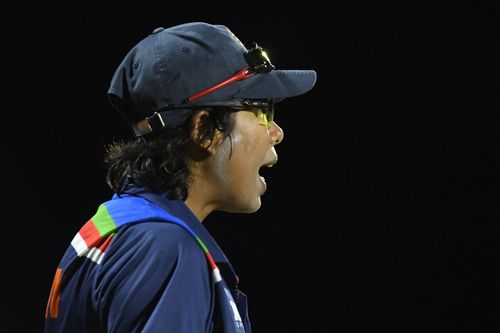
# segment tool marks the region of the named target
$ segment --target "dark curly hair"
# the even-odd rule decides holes
[[[106,148],[104,160],[107,169],[106,182],[110,189],[117,194],[121,194],[129,184],[147,188],[157,193],[162,193],[170,191],[170,196],[174,199],[186,200],[188,193],[188,183],[190,179],[190,174],[186,162],[186,148],[191,139],[191,119],[196,110],[193,110],[191,115],[182,125],[171,128],[166,128],[156,133],[129,141],[116,142],[109,144]],[[231,133],[235,123],[228,108],[220,108],[203,109],[209,111],[209,121],[203,123],[200,129],[200,139],[207,139],[212,142],[217,129],[222,132],[224,139],[227,137],[231,138]]]

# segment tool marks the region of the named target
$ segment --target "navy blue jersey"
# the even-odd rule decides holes
[[[61,332],[171,332],[180,333],[207,332],[250,333],[250,328],[245,295],[237,289],[237,277],[228,260],[209,233],[182,201],[169,199],[165,196],[144,192],[134,189],[133,194],[114,198],[101,206],[94,217],[88,221],[75,237],[68,248],[57,269],[46,312],[45,329],[46,333]]]

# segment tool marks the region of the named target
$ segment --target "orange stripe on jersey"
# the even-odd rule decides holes
[[[59,313],[59,303],[61,292],[62,270],[61,268],[57,268],[54,278],[47,305],[45,315],[46,319],[49,315],[51,319],[52,318],[57,318]]]

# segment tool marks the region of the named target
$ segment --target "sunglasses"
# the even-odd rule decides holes
[[[167,126],[166,124],[181,123],[185,121],[185,117],[191,113],[193,109],[209,109],[219,107],[223,107],[233,112],[244,111],[252,111],[258,117],[260,124],[264,125],[269,129],[271,129],[274,121],[275,104],[272,99],[261,100],[257,99],[245,99],[243,100],[237,100],[217,102],[191,103],[188,105],[181,105],[168,107],[167,111],[160,111],[156,112],[151,116],[136,123],[134,127],[137,136],[141,136],[161,129]],[[175,112],[170,112],[173,110],[179,110]]]

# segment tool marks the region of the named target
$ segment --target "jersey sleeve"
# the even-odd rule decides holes
[[[214,292],[210,277],[209,268],[204,254],[194,238],[184,229],[174,224],[162,222],[148,222],[127,226],[117,234],[103,260],[101,269],[95,281],[96,303],[101,322],[106,324],[103,330],[110,333],[133,332],[173,332],[178,333],[211,332],[214,303]]]

